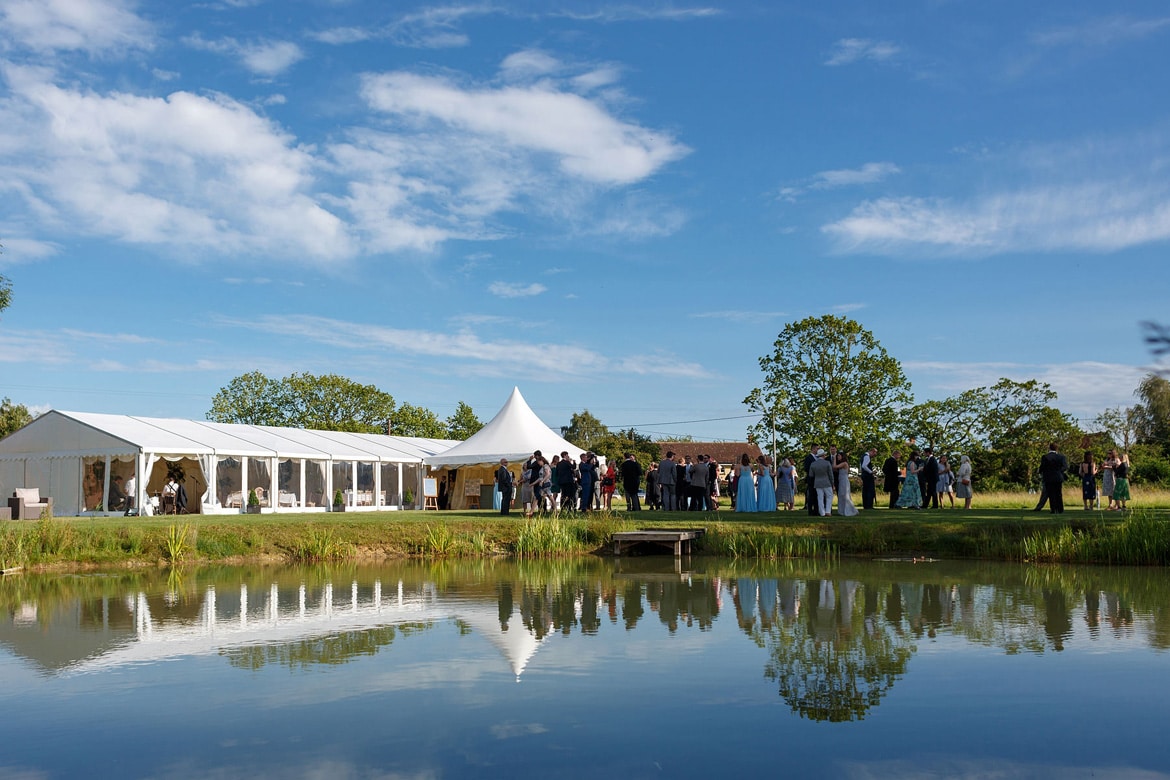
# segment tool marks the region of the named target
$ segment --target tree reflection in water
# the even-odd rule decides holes
[[[183,576],[135,572],[88,578],[34,575],[0,581],[0,649],[33,661],[46,675],[91,666],[106,668],[137,659],[135,645],[167,652],[166,636],[212,637],[201,652],[217,653],[234,667],[253,670],[274,664],[302,670],[316,664],[338,665],[385,651],[409,636],[453,623],[461,634],[486,637],[510,657],[517,675],[545,639],[556,634],[591,641],[608,631],[635,631],[653,616],[671,634],[711,630],[721,618],[764,651],[764,674],[795,714],[813,721],[840,722],[863,719],[906,673],[917,644],[947,638],[1000,649],[1004,654],[1061,652],[1072,644],[1108,638],[1170,648],[1170,581],[1159,571],[953,563],[949,564],[784,562],[752,565],[726,560],[696,559],[686,568],[671,561],[609,561],[592,558],[570,561],[400,563],[386,566],[192,570]]]

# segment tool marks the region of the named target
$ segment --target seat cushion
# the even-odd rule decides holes
[[[14,496],[26,503],[35,504],[41,502],[39,492],[39,488],[16,488],[14,492]]]

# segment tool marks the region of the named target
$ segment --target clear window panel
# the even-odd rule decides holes
[[[279,462],[278,467],[278,489],[279,493],[276,505],[285,508],[300,507],[305,505],[301,493],[301,481],[302,465],[299,459],[286,459]]]
[[[244,503],[244,498],[241,493],[242,485],[242,462],[239,458],[226,457],[218,459],[216,470],[216,496],[220,505],[226,508],[235,508],[242,507]]]
[[[403,484],[404,503],[406,503],[406,494],[408,490],[411,495],[413,505],[420,508],[423,504],[423,499],[421,495],[421,480],[422,466],[419,464],[409,464],[402,464]]]
[[[105,474],[105,461],[104,457],[83,457],[83,481],[84,505],[87,510],[102,510],[104,478]]]
[[[401,496],[399,492],[398,484],[399,464],[395,463],[383,463],[381,466],[381,476],[382,498],[381,505],[386,506],[397,506],[401,504]]]
[[[329,502],[326,492],[326,481],[325,462],[316,460],[305,461],[305,506],[316,507],[326,506]]]
[[[354,506],[353,497],[352,468],[351,462],[334,462],[332,468],[333,487],[335,497],[338,490],[342,491],[343,501],[347,506]]]
[[[249,493],[255,491],[260,506],[271,506],[269,493],[271,484],[270,462],[265,458],[248,458],[248,479]]]
[[[361,506],[373,506],[375,502],[374,490],[375,486],[375,464],[371,462],[357,462],[357,496],[356,505]]]

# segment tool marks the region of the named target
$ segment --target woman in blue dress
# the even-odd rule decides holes
[[[737,468],[737,483],[735,512],[757,512],[756,492],[753,477],[750,456],[745,452],[741,457],[741,463]]]
[[[776,492],[771,469],[768,464],[767,456],[761,455],[757,458],[758,467],[757,512],[771,512],[776,510]]]
[[[795,487],[795,469],[787,457],[781,461],[778,470],[777,498],[778,504],[783,504],[786,510],[793,510]]]
[[[919,470],[918,461],[918,452],[914,450],[911,454],[907,463],[905,480],[899,497],[896,506],[902,508],[920,509],[922,505],[922,496],[917,475]]]

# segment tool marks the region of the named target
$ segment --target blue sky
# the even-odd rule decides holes
[[[218,388],[245,371],[339,373],[446,416],[465,400],[486,421],[517,384],[537,413],[554,428],[585,407],[613,427],[635,425],[648,434],[740,439],[749,420],[688,421],[744,415],[741,399],[761,381],[758,363],[786,322],[831,312],[856,318],[903,364],[917,399],[940,398],[1005,377],[1050,381],[1061,408],[1083,418],[1133,400],[1132,392],[1149,361],[1138,322],[1168,318],[1170,208],[1170,10],[1158,2],[1027,4],[990,1],[662,4],[492,2],[455,5],[319,0],[172,3],[120,0],[0,0],[0,271],[15,283],[14,305],[0,316],[0,394],[34,407],[201,418]]]

